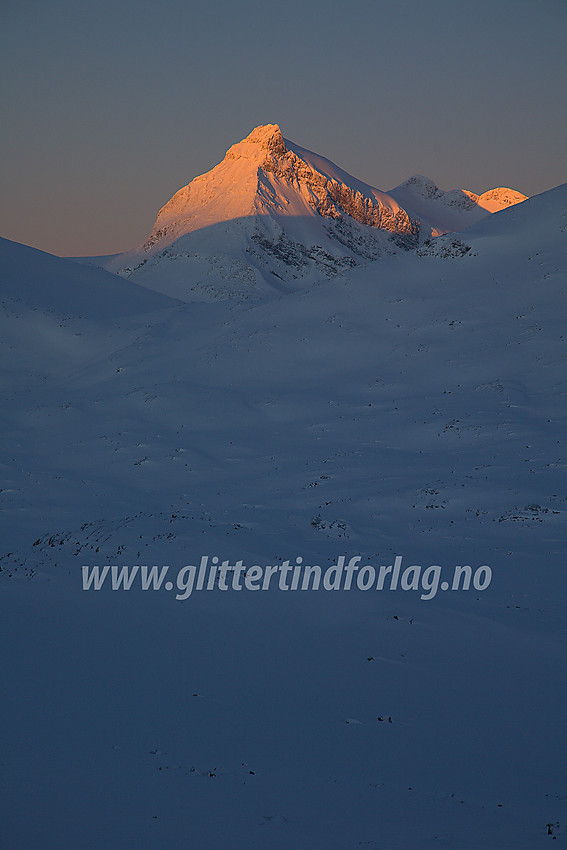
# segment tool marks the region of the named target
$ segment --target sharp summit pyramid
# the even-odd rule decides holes
[[[316,280],[332,277],[354,266],[417,247],[424,238],[465,228],[493,210],[525,199],[513,190],[491,190],[491,209],[481,201],[484,197],[460,190],[445,193],[426,178],[412,178],[389,194],[360,181],[326,159],[284,138],[278,124],[269,124],[255,128],[245,139],[230,147],[221,163],[179,190],[159,212],[151,235],[135,250],[107,259],[104,267],[150,288],[187,300],[224,298],[272,290],[292,290]]]

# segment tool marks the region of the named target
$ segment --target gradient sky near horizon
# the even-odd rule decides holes
[[[479,193],[496,186],[511,186],[530,196],[567,181],[567,4],[562,0],[480,0],[476,2],[407,0],[385,3],[374,0],[289,0],[285,3],[215,0],[207,2],[128,0],[24,0],[4,5],[0,14],[2,142],[0,235],[60,255],[94,255],[129,250],[149,233],[158,211],[179,187],[218,164],[227,149],[261,123],[280,123],[284,136],[327,157],[366,182],[387,191],[416,172],[432,178],[441,188],[467,188]]]

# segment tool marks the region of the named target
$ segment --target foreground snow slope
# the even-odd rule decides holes
[[[0,237],[1,296],[5,307],[26,308],[47,315],[84,317],[107,320],[123,316],[153,311],[172,305],[171,299],[127,281],[117,281],[116,276],[96,267],[79,265],[71,260],[63,259]]]
[[[257,300],[164,306],[137,316],[69,316],[60,297],[56,312],[5,305],[2,338],[11,351],[4,394],[1,593],[4,695],[0,768],[4,774],[4,844],[11,848],[273,848],[529,850],[565,844],[565,559],[566,553],[565,334],[567,190],[565,186],[484,220],[469,231],[375,263],[300,293]],[[329,565],[342,553],[379,566],[401,554],[406,565],[490,564],[494,580],[484,592],[441,592],[424,602],[416,591],[202,592],[181,603],[169,592],[81,591],[82,564],[170,564],[172,571],[204,555],[267,565],[302,556],[306,563]],[[41,291],[58,292],[59,272],[37,263]]]
[[[321,279],[333,277],[356,265],[413,248],[427,237],[465,228],[497,209],[526,199],[520,193],[501,188],[481,196],[460,190],[445,193],[428,179],[415,176],[389,194],[370,186],[324,158],[284,138],[278,125],[271,124],[255,128],[249,136],[231,147],[220,164],[178,191],[160,211],[151,234],[140,247],[127,253],[98,260],[105,268],[136,280],[143,285],[186,301],[223,299],[261,292],[289,291]]]

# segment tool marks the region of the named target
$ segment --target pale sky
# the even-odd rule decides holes
[[[496,186],[509,186],[531,196],[566,181],[567,97],[567,4],[562,0],[482,0],[478,2],[402,0],[396,2],[316,0],[289,0],[285,3],[215,0],[207,2],[127,0],[24,0],[4,6],[0,15],[0,50],[4,81],[0,96],[2,145],[0,235],[61,255],[95,255],[127,250],[140,243],[151,229],[158,210],[176,190],[219,162],[228,148],[260,124],[278,123],[286,137],[325,156],[364,181],[387,191],[416,172],[431,177],[442,189],[467,188],[479,193]]]

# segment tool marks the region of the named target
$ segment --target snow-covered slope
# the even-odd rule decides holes
[[[296,293],[256,300],[176,305],[160,299],[154,312],[139,312],[138,290],[130,287],[134,306],[122,316],[51,315],[45,292],[60,306],[68,297],[48,256],[37,254],[27,307],[2,312],[3,363],[0,587],[3,697],[0,730],[3,845],[17,850],[202,848],[206,850],[357,850],[362,847],[395,850],[537,850],[565,846],[565,622],[567,534],[566,373],[567,186],[562,186],[416,251],[401,252]],[[390,565],[397,554],[405,565],[491,565],[493,580],[485,591],[440,591],[428,602],[415,590],[308,592],[210,590],[176,602],[174,590],[82,591],[81,565],[169,565],[171,575],[205,556],[268,566],[299,558],[324,567],[359,554],[363,564]],[[77,265],[76,286],[90,270]]]
[[[34,310],[59,316],[72,316],[96,319],[111,318],[153,311],[173,305],[171,299],[125,280],[118,281],[114,275],[94,266],[81,266],[69,259],[64,259],[0,237],[0,295],[4,306],[11,306],[15,309],[25,306]]]
[[[459,191],[444,194],[424,178],[415,178],[388,194],[353,177],[323,157],[283,138],[279,125],[270,124],[256,128],[247,138],[231,147],[220,164],[178,191],[159,213],[151,234],[138,249],[103,261],[106,268],[147,286],[186,300],[224,299],[254,292],[286,291],[319,279],[333,277],[351,267],[417,246],[421,230],[427,236],[465,227],[488,213],[478,197]],[[525,197],[507,190],[494,190],[490,199],[491,211]]]

